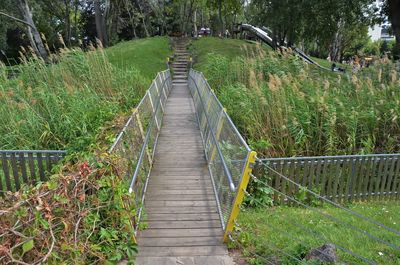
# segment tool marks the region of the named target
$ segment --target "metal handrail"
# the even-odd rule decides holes
[[[0,150],[0,153],[41,153],[62,154],[66,154],[66,151],[62,150]]]
[[[119,142],[126,130],[132,120],[134,115],[136,114],[138,107],[142,105],[145,99],[145,96],[144,96],[138,104],[137,107],[128,120],[125,124],[121,131],[118,135],[116,139],[108,151],[109,154],[111,154]],[[167,78],[167,79],[163,81],[163,88],[166,80],[170,79],[170,77]],[[164,70],[166,71],[162,71],[161,73],[167,72],[170,70]],[[148,93],[150,92],[147,90],[145,95]]]
[[[234,184],[231,173],[226,163],[225,159],[223,155],[216,137],[214,132],[212,129],[210,120],[206,111],[205,105],[201,96],[200,97],[200,92],[196,82],[191,75],[189,75],[196,87],[197,93],[199,94],[199,98],[204,111],[207,123],[210,129],[211,134],[218,153],[221,159],[224,171],[227,176],[229,183],[230,189],[233,193],[236,189],[235,184]]]
[[[245,140],[234,124],[230,117],[226,112],[225,109],[222,104],[218,99],[216,102],[218,102],[217,103],[224,113],[225,115],[225,117],[231,126],[235,133],[238,137],[240,141],[249,153],[251,150],[251,148],[250,148]],[[217,97],[214,92],[211,88],[208,82],[206,82],[206,84],[211,94],[216,98],[218,98]],[[201,75],[204,79],[205,80],[207,80],[202,72],[197,71],[193,69],[191,69],[192,71],[197,73]]]
[[[386,157],[390,156],[393,157],[400,157],[400,154],[365,154],[363,155],[345,155],[325,156],[310,156],[300,157],[302,156],[294,157],[272,158],[261,158],[258,160],[267,161],[275,161],[294,160],[302,160],[321,159],[343,159],[356,158],[375,157]]]
[[[140,170],[148,143],[150,138],[151,132],[155,122],[157,113],[161,103],[161,100],[158,100],[157,104],[152,117],[152,120],[147,130],[144,142],[142,147],[141,150],[138,162],[135,169],[129,188],[129,193],[133,193],[133,187],[135,183]],[[171,79],[171,75],[164,80],[162,85],[160,89],[164,89],[166,82]]]

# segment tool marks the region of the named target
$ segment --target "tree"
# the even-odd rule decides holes
[[[395,59],[400,59],[400,0],[387,0],[384,5],[383,10],[384,15],[386,15],[389,19],[391,23],[392,30],[395,36],[396,44],[393,55]]]
[[[14,21],[22,24],[26,26],[27,35],[29,39],[31,46],[35,53],[46,61],[47,61],[49,55],[46,49],[42,39],[40,33],[37,28],[33,19],[33,14],[30,8],[27,0],[17,0],[17,4],[19,11],[23,18],[23,19],[18,18],[15,16],[4,12],[0,12],[0,15],[4,16]]]

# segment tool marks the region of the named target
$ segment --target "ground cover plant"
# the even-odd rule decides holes
[[[100,127],[107,121],[112,120],[116,115],[127,112],[137,104],[157,72],[166,68],[165,62],[169,52],[169,42],[167,38],[145,39],[118,44],[109,50],[100,50],[85,52],[76,49],[70,50],[62,50],[58,64],[48,65],[38,59],[25,59],[25,63],[13,67],[16,77],[8,78],[8,72],[5,66],[0,66],[0,124],[0,149],[59,149],[82,150],[91,144]],[[156,49],[159,53],[153,53],[151,49]],[[146,60],[137,59],[145,56]]]

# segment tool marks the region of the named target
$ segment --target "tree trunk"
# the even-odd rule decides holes
[[[74,7],[74,33],[76,40],[78,37],[78,20],[77,15],[78,17],[79,0],[75,0]]]
[[[72,46],[71,45],[71,28],[70,11],[70,4],[68,0],[64,0],[65,10],[65,40],[66,42],[68,47]]]
[[[110,0],[106,0],[105,3],[105,8],[104,12],[102,16],[102,22],[103,34],[104,40],[103,44],[106,48],[108,46],[109,42],[109,40],[107,28],[107,19],[110,11],[110,7],[111,5]]]
[[[145,33],[146,37],[149,37],[150,36],[146,23],[145,18],[142,7],[140,3],[140,0],[136,0],[137,6],[138,4],[140,15],[141,13],[142,23]]]
[[[339,20],[336,34],[332,43],[330,51],[330,57],[331,61],[338,62],[341,60],[341,56],[343,43],[343,31],[345,26],[342,20]]]
[[[395,36],[396,42],[396,44],[393,56],[394,56],[394,59],[400,59],[400,0],[388,0],[388,14],[392,25],[392,29]]]
[[[222,36],[224,32],[224,28],[222,16],[222,0],[218,0],[218,12],[220,27],[220,35]]]
[[[197,10],[195,10],[194,13],[193,23],[194,25],[194,36],[196,39],[198,35],[197,32],[198,34],[197,23]]]
[[[97,36],[98,40],[103,44],[101,45],[105,45],[105,37],[102,23],[103,23],[102,13],[100,4],[100,0],[96,0],[94,1],[95,15],[95,20]]]
[[[46,61],[48,60],[48,56],[49,56],[46,50],[40,35],[33,20],[33,16],[28,4],[27,0],[19,0],[19,7],[24,18],[24,19],[30,26],[27,27],[28,35],[28,37],[32,46],[32,47],[38,55]]]

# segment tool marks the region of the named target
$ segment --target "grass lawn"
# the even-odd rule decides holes
[[[314,211],[303,208],[281,206],[272,208],[254,209],[246,209],[240,213],[238,220],[241,228],[239,237],[244,248],[243,253],[249,257],[250,264],[266,264],[262,259],[252,256],[254,252],[263,257],[285,257],[281,250],[290,254],[301,260],[309,250],[319,247],[327,243],[333,243],[366,258],[374,261],[378,264],[391,264],[396,265],[400,264],[400,251],[397,251],[343,225],[333,221]],[[347,206],[352,210],[381,223],[393,229],[400,230],[400,202],[385,202],[355,203]],[[343,222],[348,223],[384,240],[398,246],[400,245],[400,236],[379,228],[359,218],[354,217],[342,210],[330,207],[317,208],[326,214],[331,215]],[[336,250],[340,260],[348,264],[363,264],[363,262],[340,250]],[[301,263],[292,258],[286,257],[284,264],[296,264]]]
[[[205,37],[191,42],[190,50],[194,58],[195,62],[195,68],[200,71],[204,71],[205,64],[207,63],[207,56],[211,53],[213,53],[224,56],[230,59],[233,59],[240,56],[252,51],[257,48],[257,42],[250,42],[242,40],[236,39],[227,39],[215,37]],[[270,46],[263,45],[261,46],[267,50],[271,50]]]
[[[139,70],[142,75],[148,78],[154,78],[157,72],[166,69],[167,57],[172,54],[169,39],[166,37],[155,37],[151,38],[147,38],[129,41],[120,43],[105,50],[110,63],[121,69],[125,69],[133,66]]]

